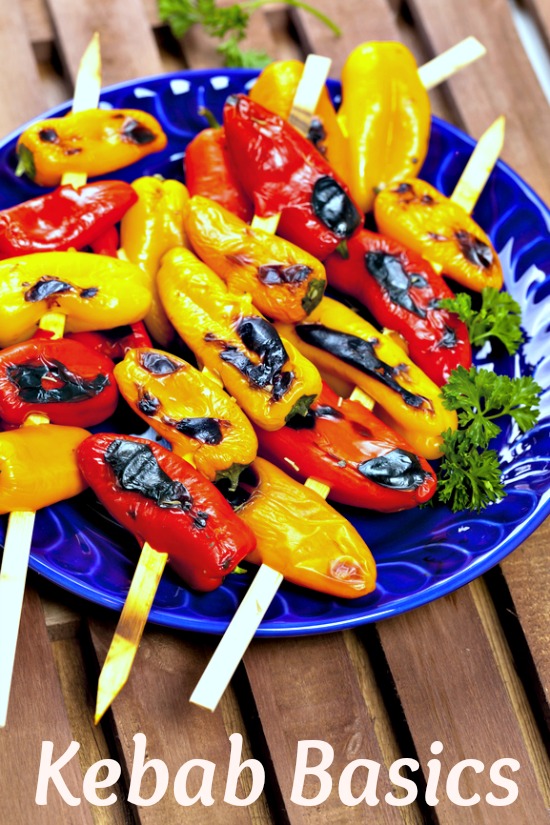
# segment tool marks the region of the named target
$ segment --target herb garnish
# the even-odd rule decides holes
[[[498,338],[506,348],[509,354],[515,354],[523,340],[523,335],[520,327],[521,319],[519,304],[506,292],[500,292],[492,287],[486,287],[481,291],[482,303],[479,310],[473,310],[471,296],[465,293],[460,293],[451,299],[443,299],[438,303],[441,307],[457,314],[462,321],[466,323],[468,329],[470,342],[474,346],[481,346],[488,338]]]

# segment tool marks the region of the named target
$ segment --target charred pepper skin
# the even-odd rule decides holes
[[[64,339],[35,338],[0,351],[0,418],[8,424],[21,425],[30,414],[45,414],[53,424],[72,425],[87,427],[101,423],[114,413],[118,399],[118,392],[113,373],[114,365],[110,359],[75,341]]]
[[[82,474],[111,515],[133,534],[140,544],[147,541],[157,552],[166,552],[173,570],[193,589],[211,591],[220,585],[224,579],[255,546],[255,539],[251,531],[235,514],[220,492],[186,461],[156,443],[134,437],[111,434],[99,434],[88,438],[78,447],[77,458]]]
[[[438,387],[446,383],[452,370],[461,365],[468,369],[473,363],[467,328],[456,314],[438,307],[441,299],[454,297],[452,290],[424,259],[398,242],[377,233],[361,230],[348,242],[346,258],[337,251],[326,260],[325,264],[330,284],[338,290],[352,296],[362,303],[382,326],[398,332],[406,341],[410,358]]]
[[[291,419],[285,427],[275,432],[257,431],[262,456],[277,465],[302,482],[311,477],[323,480],[330,488],[329,499],[343,504],[385,512],[396,512],[414,507],[429,500],[436,490],[436,477],[428,462],[417,455],[409,444],[358,402],[340,397],[325,383],[320,396],[311,406],[306,416]]]
[[[503,274],[498,256],[489,238],[483,230],[464,209],[425,181],[411,178],[403,180],[380,192],[375,201],[374,212],[378,229],[384,234],[396,240],[442,269],[442,274],[448,276],[461,285],[475,291],[479,291],[488,286],[499,289],[503,286]]]
[[[347,186],[313,146],[286,121],[243,95],[229,98],[224,109],[224,124],[230,151],[236,162],[241,183],[253,201],[256,214],[263,217],[281,213],[277,233],[322,261],[343,241],[351,237],[363,221],[362,213],[352,199]]]

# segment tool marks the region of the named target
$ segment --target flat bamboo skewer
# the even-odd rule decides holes
[[[428,91],[448,79],[456,73],[482,57],[486,54],[486,49],[477,38],[471,36],[466,38],[434,58],[418,69],[418,73],[422,83]]]
[[[0,576],[0,729],[6,725],[17,642],[36,513],[35,511],[14,511],[9,515]],[[99,35],[95,33],[80,63],[75,89],[73,111],[95,108],[99,100],[101,84],[101,65],[99,49]],[[50,331],[54,338],[62,338],[66,319],[63,314],[53,312],[45,314],[39,324],[41,329]],[[71,184],[76,188],[86,183],[86,176],[79,173],[66,172],[62,179],[61,184]],[[50,423],[46,415],[30,415],[23,426],[33,426]]]

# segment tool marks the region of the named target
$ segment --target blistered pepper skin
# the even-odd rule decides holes
[[[408,442],[416,453],[428,459],[438,458],[441,454],[441,433],[449,428],[457,429],[456,412],[444,409],[439,389],[406,355],[401,347],[346,306],[326,297],[306,321],[293,328],[286,325],[277,325],[281,335],[287,336],[320,370],[346,380],[362,389],[378,403],[375,413]]]
[[[250,293],[254,305],[270,319],[293,323],[303,320],[319,303],[323,295],[326,283],[326,274],[323,265],[315,258],[289,242],[264,230],[253,228],[213,201],[195,195],[188,202],[185,214],[185,224],[187,235],[196,254],[224,280],[230,291],[237,293]]]
[[[289,342],[280,338],[274,327],[265,320],[252,305],[249,295],[237,295],[229,291],[221,279],[192,253],[188,249],[173,249],[165,256],[158,274],[159,293],[171,322],[202,365],[219,375],[226,389],[237,401],[245,413],[256,425],[266,429],[277,429],[284,425],[288,415],[306,411],[313,398],[321,391],[321,379],[317,369]]]
[[[34,123],[23,132],[18,141],[16,149],[19,161],[18,172],[24,173],[39,185],[51,187],[58,185],[66,172],[83,173],[90,177],[100,176],[127,166],[154,152],[164,149],[168,141],[158,121],[152,115],[140,110],[90,109],[82,112],[71,112],[62,118],[52,118]]]
[[[348,180],[353,197],[365,213],[372,208],[376,192],[391,183],[408,176],[418,174],[427,153],[430,130],[430,104],[428,94],[419,77],[416,63],[410,51],[400,42],[365,42],[352,51],[345,62],[342,73],[342,102],[339,112],[339,119],[348,135],[349,169]]]
[[[321,480],[330,487],[329,499],[343,504],[385,512],[396,512],[414,507],[429,500],[436,490],[436,476],[427,461],[416,455],[409,444],[358,402],[340,398],[325,383],[321,394],[311,406],[306,416],[291,419],[286,426],[275,432],[257,431],[262,456],[304,483],[310,477]]]
[[[149,276],[152,296],[151,307],[145,319],[145,324],[153,339],[162,346],[168,346],[174,338],[174,331],[161,304],[156,286],[156,275],[163,255],[170,249],[174,247],[187,245],[183,224],[183,213],[189,194],[186,187],[177,180],[163,180],[150,176],[145,176],[133,182],[132,187],[137,196],[137,201],[124,216],[121,223],[121,245],[128,260],[137,265]]]
[[[386,189],[377,196],[374,209],[376,222],[380,231],[418,253],[432,264],[441,267],[442,273],[468,289],[480,291],[485,287],[501,288],[503,284],[502,269],[496,252],[488,236],[465,210],[428,183],[419,179],[406,179]]]
[[[198,470],[211,482],[227,476],[235,483],[240,470],[255,458],[257,451],[257,439],[250,423],[235,401],[217,383],[182,359],[158,349],[132,349],[115,369],[115,377],[122,394],[135,412],[171,443],[174,452],[183,457],[190,456]]]
[[[401,244],[385,236],[362,229],[348,243],[345,258],[337,250],[325,262],[327,273],[331,286],[358,299],[384,328],[397,331],[406,341],[410,358],[438,387],[446,383],[452,371],[461,365],[468,369],[473,363],[467,328],[457,315],[438,306],[441,299],[454,297],[453,292],[427,261]]]
[[[0,347],[9,346],[31,337],[36,330],[43,315],[51,311],[66,315],[66,332],[76,332],[111,328],[140,321],[149,309],[151,298],[147,275],[131,263],[112,258],[80,252],[45,252],[0,261]]]
[[[35,338],[4,349],[0,353],[0,418],[8,424],[21,425],[30,414],[45,414],[53,424],[72,425],[87,427],[101,423],[114,413],[118,399],[117,385],[113,375],[114,365],[110,359],[75,341],[64,339],[43,339]]]
[[[34,511],[74,496],[83,491],[87,485],[78,467],[76,456],[77,447],[90,435],[84,428],[43,424],[0,433],[0,514],[21,510]]]
[[[73,339],[106,356],[114,362],[121,361],[130,349],[142,347],[152,347],[152,342],[142,321],[132,324],[114,328],[101,332],[91,332],[69,333],[63,337],[67,339]]]
[[[112,516],[134,535],[141,545],[146,541],[158,552],[166,552],[172,569],[192,588],[203,591],[213,590],[255,546],[255,539],[251,531],[234,513],[220,492],[187,462],[172,452],[153,442],[129,436],[120,437],[115,434],[98,434],[87,439],[78,448],[78,462],[82,473],[97,496]]]
[[[282,574],[287,581],[341,598],[358,598],[373,591],[376,583],[375,562],[368,547],[352,525],[315,492],[289,478],[286,474],[265,460],[259,458],[251,465],[256,482],[250,486],[250,496],[237,510],[239,517],[253,530],[257,543],[255,549],[246,559],[255,564],[265,564]]]

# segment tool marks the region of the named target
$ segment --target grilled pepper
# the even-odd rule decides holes
[[[229,149],[238,166],[239,176],[244,189],[253,200],[256,214],[264,218],[281,212],[278,233],[321,261],[344,240],[350,237],[362,222],[362,214],[351,198],[347,186],[311,144],[286,121],[243,95],[229,98],[224,109],[224,123]]]
[[[289,242],[261,229],[253,228],[213,201],[196,195],[189,200],[185,214],[185,226],[188,237],[196,254],[224,280],[231,292],[249,292],[256,307],[269,318],[292,323],[303,320],[322,298],[326,283],[326,274],[323,266],[318,260]]]
[[[69,185],[60,187],[53,192],[22,203],[0,212],[0,257],[4,258],[44,251],[63,251],[72,247],[80,249],[95,242],[110,228],[119,221],[137,197],[130,185],[121,181],[100,181],[75,189]]]
[[[219,491],[183,459],[155,443],[130,436],[121,437],[114,434],[99,434],[86,439],[78,449],[78,460],[82,473],[108,512],[134,535],[141,545],[146,541],[158,552],[167,552],[172,569],[191,587],[203,591],[213,590],[254,547],[256,541],[251,531],[234,513]]]
[[[375,563],[369,549],[352,525],[315,492],[289,478],[286,474],[265,460],[259,458],[242,474],[239,489],[230,496],[242,521],[253,530],[257,543],[255,549],[246,559],[255,564],[265,564],[280,573],[290,582],[342,598],[356,598],[374,591],[376,579]]]
[[[140,110],[90,109],[82,112],[71,112],[63,117],[38,121],[27,128],[19,138],[16,149],[18,158],[17,174],[25,174],[38,185],[53,187],[59,184],[64,173],[68,171],[85,173],[90,177],[100,176],[127,166],[154,152],[164,149],[168,140],[159,123],[152,115]]]
[[[342,75],[342,102],[339,112],[339,119],[348,137],[349,163],[350,170],[348,180],[353,197],[364,212],[372,208],[376,191],[392,183],[419,172],[427,153],[430,130],[430,104],[428,94],[420,79],[414,57],[402,43],[392,42],[367,42],[353,50],[344,64]]]
[[[121,245],[128,260],[137,265],[149,276],[152,295],[151,307],[145,319],[145,323],[153,339],[163,346],[168,346],[174,337],[174,331],[161,304],[156,286],[156,276],[162,256],[170,249],[176,246],[187,245],[183,225],[183,215],[185,204],[189,196],[186,187],[177,180],[164,180],[154,177],[142,177],[133,182],[132,186],[138,196],[138,201],[124,216],[121,226]]]
[[[0,433],[0,514],[20,510],[37,510],[76,495],[83,491],[87,485],[78,468],[75,449],[90,435],[86,430],[76,427],[61,426],[52,424],[37,425]]]
[[[220,376],[225,386],[253,422],[264,429],[276,429],[283,426],[287,417],[296,413],[304,413],[321,388],[321,380],[318,371],[288,342],[280,338],[275,328],[259,314],[252,304],[249,295],[236,295],[230,292],[218,276],[187,249],[172,249],[164,258],[158,274],[159,293],[171,321],[185,342],[193,351],[198,361]]]
[[[66,331],[81,331],[111,328],[141,320],[148,311],[151,299],[147,276],[135,265],[121,260],[80,252],[45,252],[0,261],[0,347],[9,346],[32,336],[42,316],[49,311],[66,315]]]
[[[0,419],[10,424],[21,425],[30,414],[43,413],[54,424],[78,425],[84,427],[100,423],[112,415],[117,405],[118,395],[116,382],[113,375],[114,365],[111,360],[76,341],[57,339],[36,338],[8,347],[0,352]]]
[[[298,60],[274,61],[264,68],[249,93],[250,98],[272,112],[289,121],[289,119],[295,95],[304,70],[304,63]],[[344,181],[348,182],[349,166],[347,143],[338,121],[336,113],[326,86],[324,86],[307,136],[309,141],[321,152],[334,170]]]
[[[323,480],[330,488],[329,499],[340,503],[385,512],[394,512],[412,508],[430,499],[436,490],[435,474],[426,460],[414,454],[409,444],[358,402],[338,397],[325,383],[321,394],[311,406],[306,416],[291,418],[286,426],[275,432],[257,431],[261,455],[303,482],[310,477]]]
[[[115,362],[121,361],[130,349],[142,347],[151,347],[152,343],[142,321],[136,323],[98,332],[67,333],[65,339],[73,339],[100,353],[105,355]]]
[[[407,441],[416,453],[430,460],[441,455],[441,433],[448,428],[457,429],[457,414],[444,408],[438,387],[407,357],[402,348],[350,309],[334,300],[325,298],[305,323],[298,324],[294,329],[286,325],[277,324],[280,334],[287,337],[309,358],[319,367],[360,387],[378,403],[376,414]]]
[[[362,229],[349,241],[345,258],[337,250],[325,262],[327,273],[331,286],[354,297],[364,304],[381,325],[398,332],[406,342],[410,358],[438,387],[446,383],[452,370],[461,365],[468,369],[472,361],[467,327],[456,314],[438,307],[441,299],[455,297],[442,278],[435,273],[430,264],[415,253],[390,238]]]
[[[502,269],[496,252],[486,234],[462,207],[455,203],[425,181],[418,179],[406,179],[388,188],[379,194],[375,202],[375,216],[378,228],[383,233],[397,240],[423,257],[435,266],[441,267],[443,273],[469,289],[480,292],[486,285],[500,290],[503,283]]]
[[[235,400],[226,394],[219,384],[181,359],[162,351],[148,348],[131,350],[115,369],[115,377],[122,394],[133,410],[170,442],[175,453],[183,457],[190,456],[198,470],[211,482],[227,476],[235,484],[241,470],[255,458],[257,451],[257,441],[253,428]]]
[[[185,181],[190,195],[199,195],[212,199],[244,221],[251,222],[254,211],[252,201],[245,193],[239,181],[232,158],[229,153],[224,129],[214,127],[201,130],[186,147],[184,162]]]

